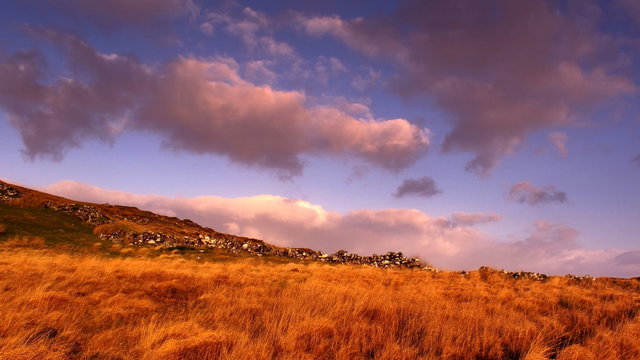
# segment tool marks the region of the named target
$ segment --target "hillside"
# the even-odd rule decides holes
[[[220,233],[186,220],[162,216],[130,207],[78,202],[0,182],[0,317],[0,360],[129,360],[292,359],[497,360],[559,360],[640,359],[640,278],[627,279],[556,276],[522,272],[512,273],[484,267],[472,272],[438,271],[394,252],[384,256],[364,257],[343,252],[330,255],[308,249],[280,248],[258,240]]]
[[[38,236],[44,238],[48,244],[53,245],[62,242],[81,248],[100,242],[100,248],[107,248],[112,244],[152,247],[159,250],[197,251],[201,253],[221,253],[300,260],[347,264],[365,264],[383,268],[399,267],[408,268],[417,268],[421,266],[418,259],[405,257],[402,253],[392,252],[382,255],[362,256],[344,251],[328,254],[315,250],[303,248],[285,248],[272,245],[260,240],[221,233],[209,228],[203,227],[190,220],[164,216],[132,207],[106,204],[95,204],[75,201],[6,183],[0,181],[0,224],[5,224],[6,229],[4,237],[15,236]],[[59,233],[67,234],[59,237]]]

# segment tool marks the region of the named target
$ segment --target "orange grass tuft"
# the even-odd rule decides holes
[[[564,278],[554,278],[548,282],[516,281],[495,276],[483,278],[476,272],[465,278],[456,273],[431,273],[422,271],[384,270],[361,266],[336,266],[314,263],[272,263],[255,259],[204,263],[176,258],[107,258],[82,255],[56,254],[40,250],[13,248],[0,252],[0,359],[290,359],[522,359],[526,360],[640,359],[640,283],[630,280],[620,284],[602,278],[592,282],[576,283]]]
[[[45,240],[39,237],[21,236],[11,236],[5,240],[1,243],[2,247],[7,248],[40,248],[45,246]]]

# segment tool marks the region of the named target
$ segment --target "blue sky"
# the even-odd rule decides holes
[[[628,276],[640,274],[640,205],[640,126],[638,111],[638,45],[640,41],[640,7],[631,1],[593,2],[498,1],[322,3],[308,2],[215,2],[188,0],[121,1],[84,3],[78,0],[52,0],[3,4],[0,13],[0,121],[0,178],[82,200],[121,202],[199,221],[220,230],[258,237],[283,245],[366,252],[400,249],[447,268],[469,268],[479,265],[546,271]]]

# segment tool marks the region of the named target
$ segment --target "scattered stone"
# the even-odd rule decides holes
[[[572,274],[568,274],[564,277],[577,282],[590,281],[594,281],[597,279],[596,278],[589,275],[581,276]]]
[[[481,266],[478,270],[481,276],[486,276],[490,274],[499,274],[505,277],[510,278],[517,280],[523,280],[544,281],[548,280],[549,276],[545,274],[534,272],[519,271],[517,272],[510,272],[503,269],[498,270],[485,266]]]
[[[2,202],[6,202],[12,199],[19,198],[22,196],[22,193],[16,189],[8,185],[1,183],[0,184],[0,203]]]
[[[105,216],[94,206],[85,204],[67,203],[54,203],[50,201],[43,203],[41,207],[48,208],[74,216],[87,223],[93,225],[101,225],[115,222],[114,221]]]
[[[146,231],[138,233],[134,232],[119,231],[106,234],[99,234],[100,238],[115,243],[125,243],[135,245],[159,245],[166,247],[216,248],[226,250],[231,253],[238,253],[242,252],[261,257],[265,255],[284,257],[296,260],[302,260],[317,261],[336,264],[368,265],[383,268],[421,268],[419,259],[406,257],[400,252],[389,252],[384,255],[363,256],[349,253],[342,249],[331,255],[315,250],[303,248],[279,248],[268,244],[260,240],[245,238],[214,232],[208,234],[197,234],[193,236],[179,236],[172,234],[158,233]]]
[[[440,272],[440,270],[430,265],[427,265],[422,268],[424,269],[422,270],[436,273]]]

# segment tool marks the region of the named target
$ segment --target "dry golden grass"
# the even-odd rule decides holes
[[[108,258],[53,253],[43,250],[6,247],[0,253],[0,359],[288,359],[561,359],[640,359],[640,284],[632,280],[615,282],[604,280],[578,284],[564,278],[554,278],[547,282],[515,281],[494,275],[480,277],[475,271],[467,278],[455,273],[433,273],[403,270],[383,270],[361,266],[334,266],[312,263],[275,264],[255,258],[221,263],[188,261],[175,256],[156,258]]]
[[[24,196],[24,197],[13,199],[11,199],[6,203],[10,206],[18,208],[33,208],[38,207],[45,201],[38,198],[30,196]]]
[[[8,248],[41,248],[45,246],[45,242],[42,238],[38,237],[20,236],[12,236],[2,242],[2,246]]]

